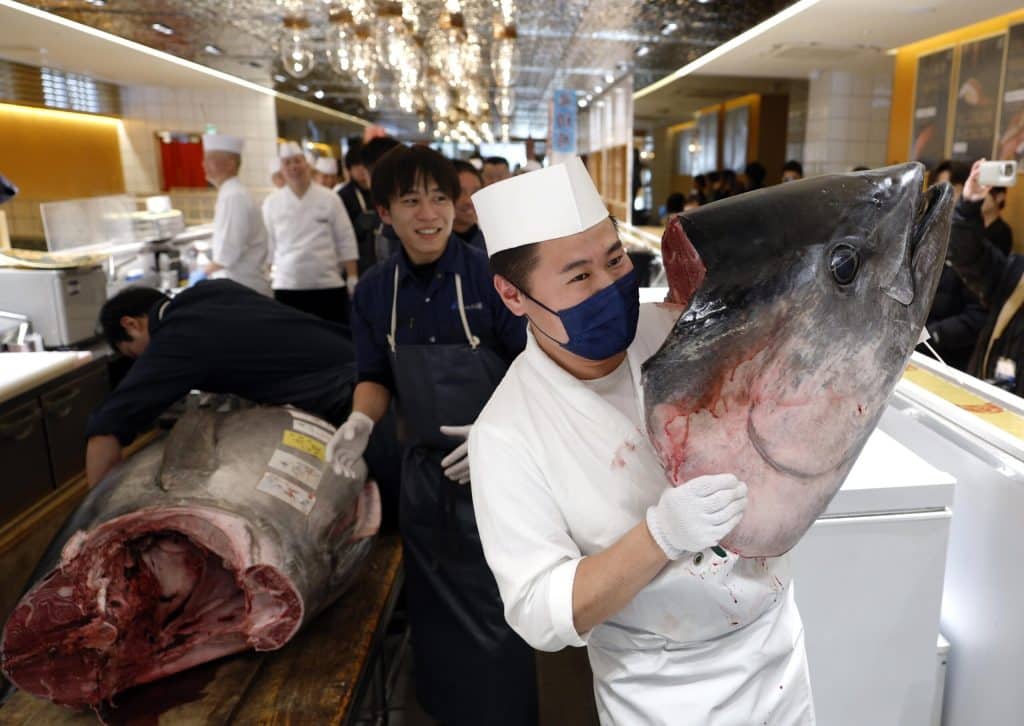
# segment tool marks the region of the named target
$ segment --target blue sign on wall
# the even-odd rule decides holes
[[[569,90],[556,90],[554,93],[551,136],[552,151],[559,153],[573,154],[577,153],[577,104],[575,91]]]

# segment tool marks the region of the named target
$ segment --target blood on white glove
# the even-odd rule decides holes
[[[460,444],[441,461],[445,476],[458,483],[464,485],[470,483],[470,468],[468,454],[468,437],[472,427],[471,425],[464,426],[440,426],[441,434],[455,438],[460,438],[464,441]]]
[[[646,521],[652,537],[670,560],[678,559],[685,552],[697,552],[717,544],[737,526],[747,506],[747,485],[731,474],[700,476],[664,492],[658,503],[647,510]]]
[[[328,444],[326,450],[326,459],[336,474],[351,477],[356,477],[356,463],[362,456],[367,446],[374,424],[373,420],[361,412],[353,411],[345,422],[337,430]]]

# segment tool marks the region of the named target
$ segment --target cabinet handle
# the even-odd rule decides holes
[[[43,407],[46,414],[54,414],[59,417],[65,417],[71,412],[71,403],[80,393],[80,387],[75,387],[58,395],[48,400],[44,400]]]
[[[6,422],[0,422],[0,438],[6,438],[18,441],[23,440],[29,436],[33,431],[35,422],[39,420],[42,415],[40,409],[36,408],[27,414],[12,421]]]

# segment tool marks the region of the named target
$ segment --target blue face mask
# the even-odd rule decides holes
[[[607,359],[625,350],[632,342],[636,334],[639,311],[639,287],[635,269],[626,274],[615,282],[575,306],[559,311],[553,310],[524,291],[524,295],[551,313],[558,316],[569,338],[564,344],[551,336],[534,323],[535,328],[566,350],[585,359],[599,361]]]

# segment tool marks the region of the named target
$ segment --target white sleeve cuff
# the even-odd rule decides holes
[[[573,585],[577,568],[582,558],[577,558],[563,563],[557,566],[548,574],[548,602],[552,626],[557,637],[569,646],[578,647],[585,646],[589,635],[589,631],[581,636],[575,629],[573,613]]]

